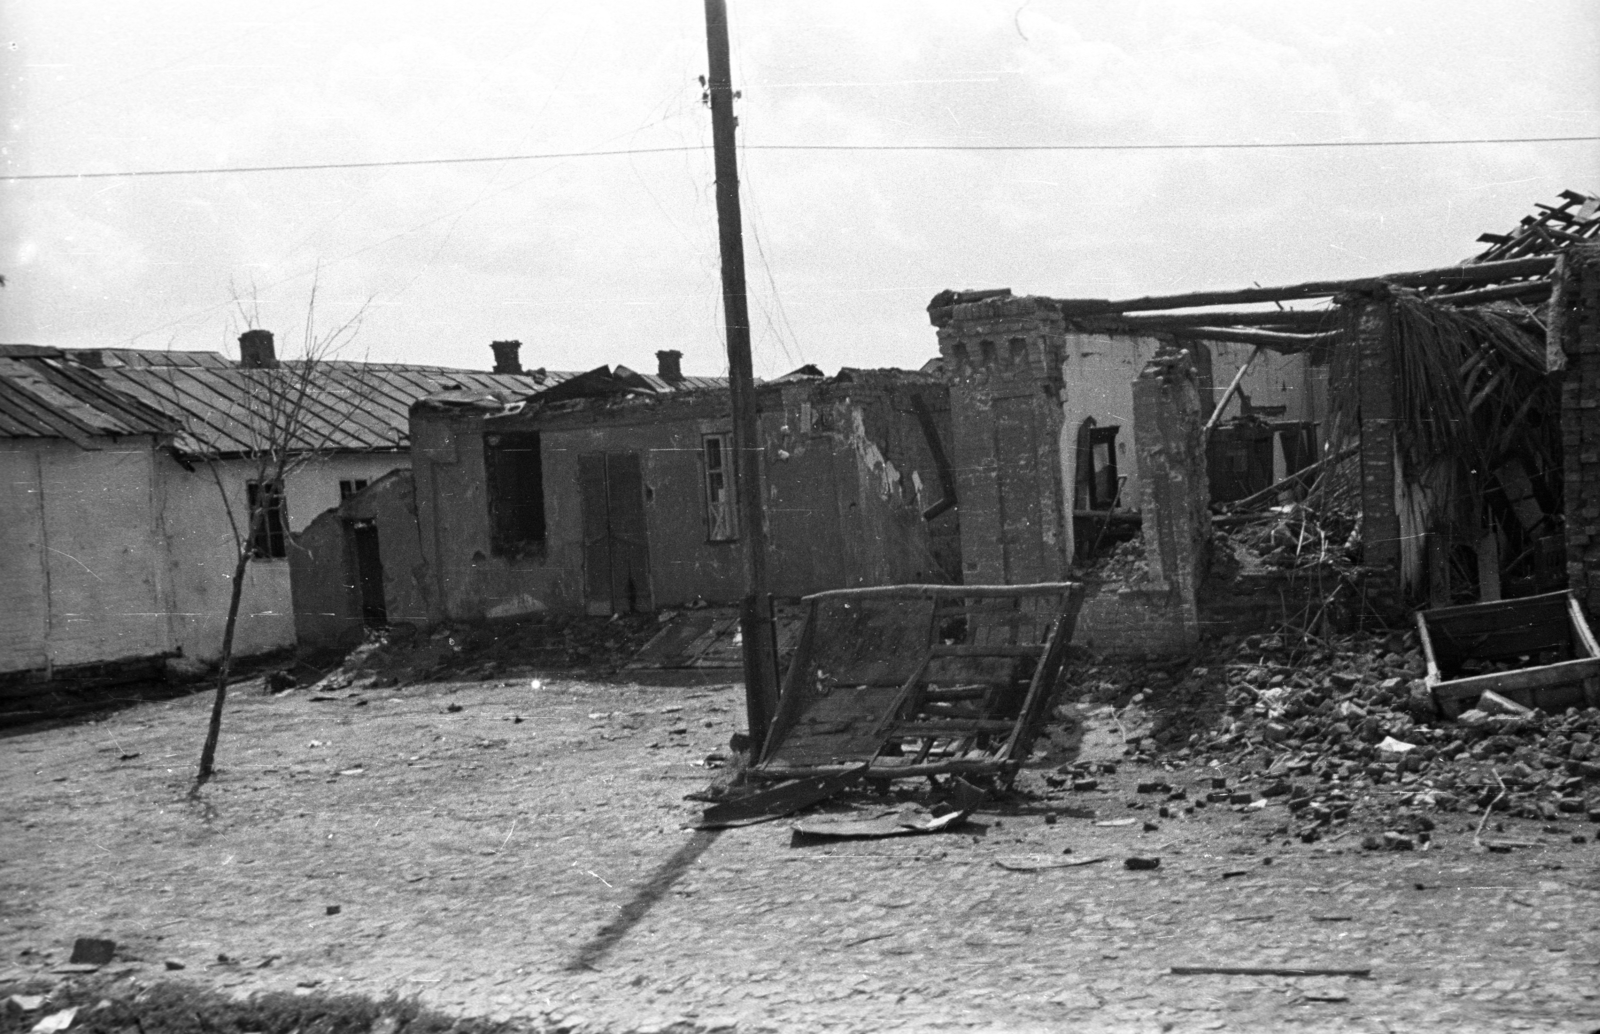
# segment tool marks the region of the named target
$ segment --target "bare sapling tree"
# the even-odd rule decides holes
[[[336,362],[335,357],[356,339],[367,305],[329,331],[320,330],[316,323],[317,283],[312,283],[299,355],[258,366],[242,366],[229,372],[236,410],[231,443],[204,443],[196,458],[205,464],[220,495],[232,537],[234,559],[213,703],[191,797],[213,776],[244,588],[251,560],[271,556],[289,533],[284,491],[285,480],[297,470],[337,450],[347,438],[346,427],[364,407],[371,394],[364,363]],[[235,294],[242,322],[251,330],[259,329],[259,310],[254,303],[248,308]],[[224,467],[245,473],[247,490],[242,497],[224,475]]]

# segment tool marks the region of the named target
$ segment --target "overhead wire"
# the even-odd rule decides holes
[[[1600,141],[1600,134],[1545,137],[1513,137],[1358,141],[1299,141],[1096,144],[746,144],[746,151],[814,152],[1101,152],[1318,149],[1569,143]],[[9,174],[0,177],[7,182],[245,174],[549,160],[683,152],[707,148],[689,146],[657,147],[393,160],[171,169]]]
[[[772,294],[772,307],[768,306],[759,296],[746,289],[747,296],[755,301],[773,339],[783,353],[787,364],[792,370],[796,365],[795,353],[800,354],[800,362],[805,363],[804,353],[790,323],[761,238],[760,226],[763,220],[750,173],[750,163],[746,160],[748,147],[745,135],[741,134],[735,140],[740,156],[740,193],[749,203],[749,228],[767,285]],[[796,351],[791,352],[773,317],[773,309],[777,310],[779,317],[788,328]],[[740,19],[730,19],[732,31],[741,52],[743,48]]]

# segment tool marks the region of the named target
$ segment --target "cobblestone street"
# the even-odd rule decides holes
[[[109,936],[121,947],[108,973],[140,981],[185,979],[243,994],[266,988],[411,995],[458,1015],[524,1018],[531,1029],[646,1030],[1129,1030],[1590,1031],[1600,1026],[1600,848],[1581,822],[1547,834],[1538,823],[1506,820],[1504,835],[1535,845],[1495,855],[1473,850],[1474,814],[1442,815],[1429,851],[1363,852],[1359,830],[1311,845],[1272,836],[1286,814],[1280,802],[1250,813],[1218,807],[1162,819],[1132,791],[1146,768],[1125,766],[1091,793],[989,806],[952,833],[793,847],[785,820],[712,833],[684,829],[702,807],[683,798],[715,775],[704,763],[743,722],[739,689],[524,680],[379,689],[317,700],[238,687],[224,725],[219,777],[198,806],[185,801],[209,697],[142,705],[93,723],[17,732],[0,745],[5,785],[0,983],[15,984],[63,964],[75,936]],[[1371,968],[1370,977],[1174,976],[1177,965]],[[1199,787],[1215,769],[1162,772],[1175,787]],[[1055,757],[1022,774],[1021,789],[1042,791]],[[1094,807],[1108,826],[1069,816],[1067,805]],[[1128,855],[1161,858],[1154,871],[1125,870]],[[1039,865],[1101,857],[1101,863],[1041,869]]]

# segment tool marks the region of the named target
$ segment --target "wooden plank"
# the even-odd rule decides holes
[[[1340,342],[1344,336],[1341,330],[1315,334],[1301,334],[1255,329],[1234,329],[1216,326],[1203,326],[1190,328],[1176,328],[1168,332],[1174,337],[1185,340],[1217,341],[1257,345],[1257,349],[1266,348],[1282,354],[1292,354],[1309,350],[1315,347]]]
[[[913,584],[829,590],[806,596],[804,600],[906,599],[928,598],[935,599],[962,598],[1013,598],[1045,596],[1066,593],[1082,584],[1075,582],[1047,582],[1018,585],[943,585]]]
[[[772,757],[778,744],[782,743],[794,726],[804,708],[805,680],[809,677],[816,630],[818,605],[813,601],[808,607],[802,630],[788,669],[783,678],[778,705],[768,729],[759,763],[764,764]]]
[[[1580,682],[1586,678],[1600,676],[1600,657],[1590,657],[1565,662],[1440,682],[1433,691],[1441,698],[1452,699],[1476,697],[1488,689],[1503,694],[1527,690],[1531,691],[1571,682]]]
[[[1597,645],[1596,637],[1590,628],[1583,610],[1577,600],[1569,594],[1567,602],[1570,619],[1578,645],[1585,654],[1590,657],[1600,656],[1600,645]]]
[[[1455,634],[1432,629],[1435,645],[1447,667],[1467,658],[1497,659],[1554,649],[1569,650],[1571,631],[1564,615],[1555,615],[1555,620],[1547,623],[1520,623],[1470,634]]]
[[[924,702],[944,702],[975,699],[981,699],[991,693],[992,687],[988,685],[971,685],[946,688],[931,689],[924,690]]]
[[[1428,678],[1433,681],[1439,681],[1441,677],[1434,650],[1430,633],[1423,613],[1419,612],[1414,615],[1419,634],[1419,638],[1423,646]]]
[[[1086,329],[1152,333],[1172,329],[1205,326],[1237,327],[1242,326],[1307,327],[1323,329],[1338,323],[1341,310],[1333,307],[1313,310],[1287,310],[1243,311],[1214,310],[1202,313],[1162,313],[1146,315],[1090,317],[1083,320]]]
[[[968,614],[1011,614],[1029,617],[1035,616],[1039,611],[1018,610],[1018,605],[1021,601],[1013,600],[979,603],[967,603],[957,600],[952,601],[939,601],[936,614],[940,619]]]
[[[883,735],[923,678],[932,660],[931,652],[921,662],[910,677],[904,682],[891,704],[883,713],[874,730],[874,735]]]
[[[888,731],[891,736],[908,738],[917,737],[961,738],[979,733],[1010,733],[1015,725],[1015,721],[990,719],[939,719],[925,718],[916,720],[890,723]]]
[[[882,778],[919,778],[931,775],[952,774],[979,774],[994,773],[1013,767],[998,759],[988,756],[980,758],[955,759],[918,764],[889,764],[880,759],[873,762],[864,774],[867,779]],[[787,779],[843,773],[855,770],[859,765],[834,765],[798,766],[784,768],[768,767],[749,770],[752,777],[764,780]]]
[[[1533,596],[1521,597],[1490,604],[1468,604],[1430,610],[1423,614],[1434,628],[1442,628],[1444,623],[1455,617],[1482,615],[1501,615],[1536,605],[1571,597],[1566,590]]]
[[[1020,718],[1001,755],[1008,761],[1017,759],[1031,751],[1031,745],[1054,694],[1056,681],[1065,662],[1067,647],[1075,632],[1076,622],[1086,594],[1085,588],[1079,586],[1065,598],[1061,613],[1046,641],[1046,653],[1036,666],[1020,711]]]
[[[932,646],[930,653],[932,657],[1039,657],[1044,651],[1044,644],[1021,645],[1015,644],[975,645],[941,645]]]
[[[1452,293],[1428,296],[1430,301],[1451,305],[1473,305],[1496,300],[1517,299],[1532,301],[1541,300],[1553,291],[1552,281],[1540,280],[1509,284]]]
[[[1202,443],[1208,438],[1215,427],[1220,421],[1223,413],[1255,360],[1260,355],[1263,346],[1258,344],[1246,358],[1233,377],[1220,400],[1216,403],[1210,416],[1202,430]]]
[[[1488,602],[1501,599],[1501,584],[1499,584],[1499,534],[1492,522],[1478,542],[1478,599]]]
[[[746,797],[713,805],[707,808],[694,829],[719,829],[747,825],[780,818],[831,797],[860,779],[866,768],[864,764],[849,772],[803,780],[783,785]]]

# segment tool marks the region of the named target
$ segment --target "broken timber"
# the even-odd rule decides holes
[[[1570,706],[1600,706],[1600,648],[1576,599],[1565,591],[1537,596],[1421,611],[1415,616],[1427,666],[1426,683],[1440,712],[1453,719],[1490,690],[1524,707],[1558,711]],[[1472,675],[1468,662],[1521,665],[1504,670]]]
[[[1065,582],[998,586],[907,585],[836,590],[806,597],[806,619],[786,676],[765,751],[750,775],[767,780],[850,772],[865,764],[868,780],[954,774],[1013,776],[1030,749],[1058,679],[1084,593],[1081,584]]]
[[[827,799],[860,780],[867,766],[861,765],[852,770],[837,774],[795,780],[749,796],[716,804],[706,810],[694,828],[705,830],[748,825],[781,818]]]
[[[1428,270],[1406,272],[1371,278],[1314,282],[1278,287],[1201,292],[1120,300],[1073,299],[1058,301],[1061,313],[1068,318],[1139,311],[1191,308],[1222,304],[1243,304],[1372,292],[1396,286],[1413,287],[1453,287],[1465,284],[1488,284],[1521,277],[1541,277],[1549,274],[1556,260],[1552,254]]]

